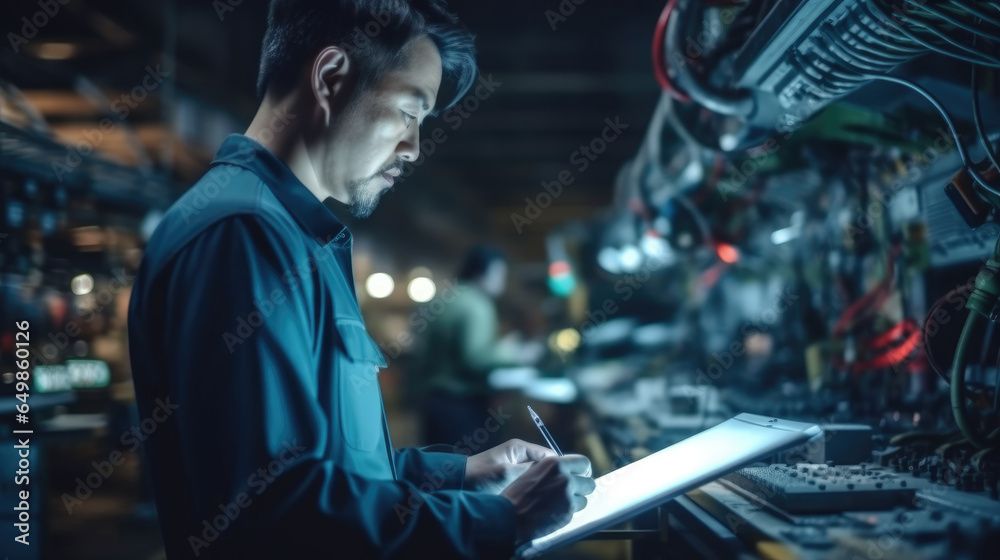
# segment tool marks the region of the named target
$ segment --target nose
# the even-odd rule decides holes
[[[419,127],[415,123],[406,130],[406,134],[397,146],[396,152],[398,157],[408,162],[414,162],[419,156]]]

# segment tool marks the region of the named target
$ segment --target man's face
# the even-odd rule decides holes
[[[366,217],[375,209],[382,194],[391,188],[395,178],[401,173],[403,162],[416,160],[419,154],[419,126],[434,106],[441,80],[442,66],[438,49],[425,35],[410,42],[404,52],[404,62],[399,68],[389,71],[371,89],[356,96],[327,130],[321,153],[320,179],[335,199],[347,204],[352,214],[357,217]]]
[[[485,271],[482,283],[485,292],[493,297],[499,297],[504,292],[507,274],[507,264],[503,261],[498,259],[490,263]]]

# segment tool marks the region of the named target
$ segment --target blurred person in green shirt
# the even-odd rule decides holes
[[[498,338],[499,323],[495,300],[503,294],[507,280],[508,266],[504,256],[497,248],[487,245],[478,245],[468,253],[459,271],[456,284],[441,293],[439,304],[429,306],[430,313],[416,372],[423,396],[424,441],[452,443],[471,452],[489,446],[506,414],[491,408],[488,375],[492,369],[522,365],[536,361],[541,348],[528,344],[519,344],[513,337]],[[483,434],[489,435],[488,441],[482,441]]]

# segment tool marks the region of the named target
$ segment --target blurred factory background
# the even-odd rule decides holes
[[[352,222],[357,291],[369,330],[390,363],[380,380],[395,445],[423,444],[424,328],[447,307],[464,254],[482,242],[499,248],[508,258],[507,290],[496,300],[500,336],[515,362],[489,372],[490,408],[515,412],[500,434],[540,441],[522,410],[529,403],[544,415],[564,449],[585,453],[603,473],[745,411],[831,426],[824,466],[861,494],[814,495],[773,480],[774,506],[750,517],[735,501],[766,476],[749,469],[679,499],[658,510],[669,545],[657,539],[582,543],[565,557],[626,558],[987,558],[1000,540],[998,393],[1000,374],[998,255],[1000,181],[995,148],[1000,135],[1000,3],[968,0],[644,0],[623,4],[581,0],[451,1],[450,6],[476,35],[481,80],[456,108],[424,124],[420,160],[410,166],[370,219]],[[18,486],[5,470],[0,477],[0,550],[17,558],[140,559],[165,557],[137,442],[144,427],[134,408],[125,322],[132,277],[161,214],[204,173],[226,134],[244,131],[257,107],[254,89],[266,11],[265,0],[111,2],[107,0],[8,0],[0,10],[0,189],[0,465],[16,465],[11,434],[21,391],[16,374],[17,321],[31,322],[32,546],[27,556],[12,547]],[[944,488],[928,506],[914,507],[913,496]],[[910,480],[906,490],[880,480]]]

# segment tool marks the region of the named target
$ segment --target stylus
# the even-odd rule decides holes
[[[558,456],[563,456],[563,454],[541,419],[530,406],[526,406],[533,420],[551,449],[556,452]]]

